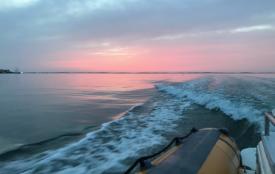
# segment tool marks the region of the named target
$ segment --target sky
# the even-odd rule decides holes
[[[247,71],[258,72],[275,71],[275,0],[270,0],[0,0],[0,68],[18,69],[22,71],[146,71],[225,71]]]

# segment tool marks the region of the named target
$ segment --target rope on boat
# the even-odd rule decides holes
[[[154,154],[142,157],[136,160],[127,170],[124,174],[129,174],[131,173],[133,169],[135,169],[138,164],[139,164],[141,169],[146,168],[146,167],[151,165],[149,162],[149,164],[145,161],[147,160],[157,156],[166,151],[174,144],[178,145],[182,143],[182,139],[183,140],[187,138],[192,134],[198,131],[196,128],[192,128],[188,134],[184,136],[180,137],[176,137],[171,140],[170,143],[161,150],[157,152]]]

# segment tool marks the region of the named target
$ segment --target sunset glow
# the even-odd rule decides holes
[[[2,66],[12,69],[16,67],[24,71],[138,71],[263,71],[274,71],[275,63],[275,54],[273,46],[275,42],[275,24],[274,1],[265,1],[260,4],[255,0],[248,2],[236,2],[221,0],[213,1],[207,0],[203,2],[198,1],[176,0],[167,2],[162,0],[156,2],[119,0],[73,1],[56,1],[28,0],[20,1],[14,0],[0,2],[1,37],[0,46],[1,57],[0,62]],[[247,11],[239,7],[245,6]],[[14,20],[11,24],[8,19]]]

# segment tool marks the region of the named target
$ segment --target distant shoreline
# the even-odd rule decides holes
[[[96,72],[88,72],[90,71],[84,72],[73,72],[62,71],[58,72],[24,72],[24,74],[275,74],[275,72],[103,72],[100,71]]]
[[[143,71],[137,72],[139,71],[134,72],[120,71],[25,71],[27,72],[12,71],[8,69],[0,69],[0,74],[275,74],[275,72],[251,72],[247,71],[239,72],[231,72],[213,71],[214,72],[208,71],[150,71],[152,72],[147,71]]]
[[[0,69],[0,74],[20,74],[23,72],[10,71],[12,70],[6,69]]]

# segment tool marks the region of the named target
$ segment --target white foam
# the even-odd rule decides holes
[[[238,94],[234,94],[234,89],[227,89],[231,87],[225,85],[227,79],[222,79],[221,82],[217,79],[213,77],[199,79],[177,85],[173,85],[161,84],[157,85],[158,89],[174,96],[182,98],[187,98],[194,103],[204,106],[209,109],[219,109],[227,115],[236,120],[247,119],[252,122],[260,122],[262,119],[262,110],[255,107],[256,104],[247,96],[238,96]],[[232,92],[229,95],[228,92]],[[249,98],[246,100],[244,99]]]
[[[165,101],[160,101],[155,103],[154,110],[146,115],[140,115],[133,112],[130,112],[125,116],[117,120],[103,124],[99,130],[87,134],[85,138],[77,142],[56,150],[48,151],[44,153],[33,156],[27,159],[10,162],[0,165],[1,171],[8,173],[23,173],[27,174],[32,173],[58,173],[62,174],[71,173],[101,173],[104,171],[110,171],[120,173],[126,169],[129,164],[129,159],[133,160],[143,155],[148,154],[152,148],[158,145],[163,144],[167,141],[163,134],[165,132],[173,132],[177,121],[183,117],[182,113],[184,109],[190,105],[189,101],[178,99],[168,99]]]

